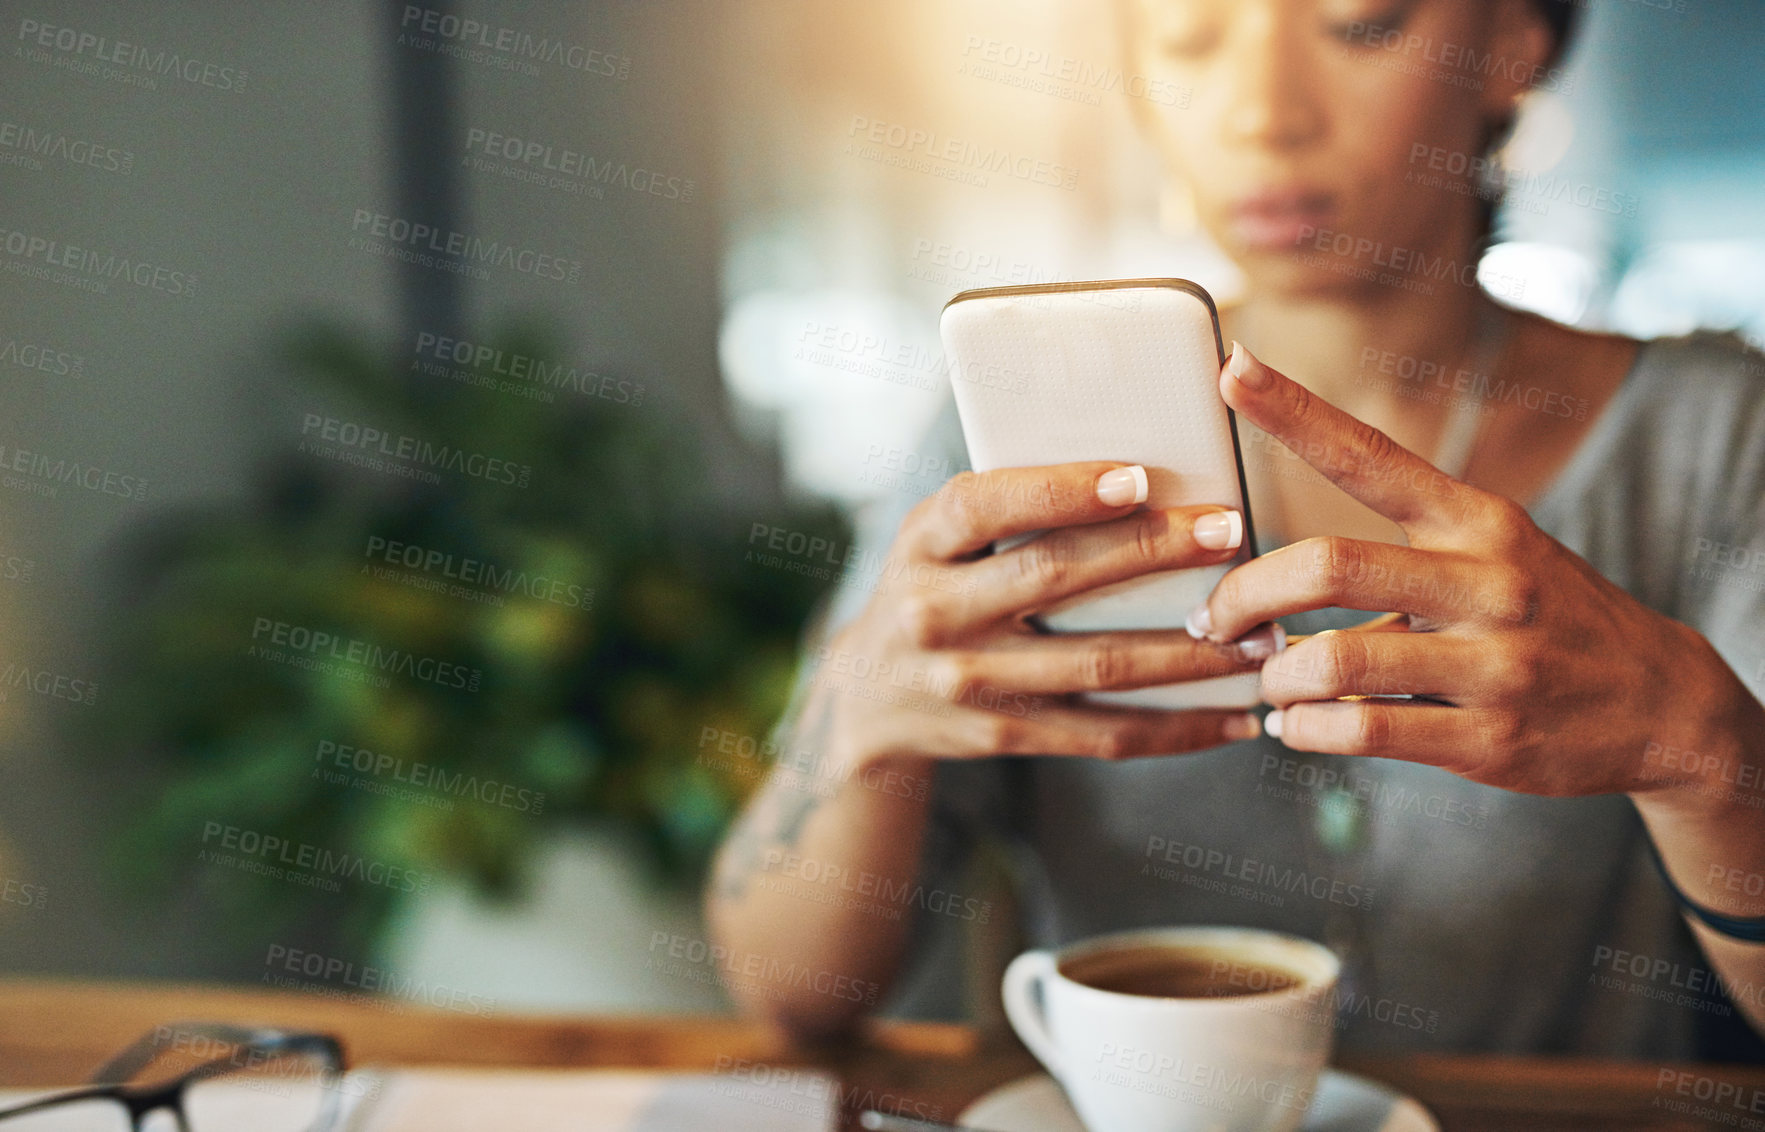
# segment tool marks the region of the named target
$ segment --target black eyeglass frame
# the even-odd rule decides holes
[[[183,1101],[187,1089],[191,1084],[257,1066],[256,1059],[241,1065],[234,1056],[212,1059],[164,1082],[146,1085],[124,1083],[126,1079],[148,1066],[161,1050],[163,1034],[188,1035],[218,1041],[265,1059],[292,1056],[315,1056],[322,1061],[325,1108],[307,1132],[325,1132],[335,1124],[337,1113],[337,1090],[332,1086],[342,1078],[347,1066],[342,1044],[331,1035],[263,1027],[244,1027],[211,1023],[183,1023],[157,1028],[117,1054],[92,1075],[92,1085],[51,1095],[0,1110],[0,1121],[68,1104],[94,1100],[114,1100],[128,1111],[131,1128],[141,1132],[143,1118],[161,1109],[171,1112],[181,1132],[190,1132]]]

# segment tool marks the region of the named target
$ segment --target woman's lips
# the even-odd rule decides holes
[[[1232,233],[1243,244],[1255,250],[1293,250],[1316,230],[1330,226],[1335,210],[1334,198],[1328,192],[1306,189],[1281,189],[1261,192],[1242,199],[1231,208],[1229,222]]]

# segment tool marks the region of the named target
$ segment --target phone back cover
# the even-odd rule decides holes
[[[1143,464],[1148,471],[1150,508],[1209,503],[1245,510],[1229,411],[1216,390],[1222,360],[1211,305],[1181,280],[1117,287],[960,296],[944,309],[941,331],[957,406],[975,471],[1100,459]],[[1043,611],[1042,622],[1053,631],[1181,628],[1189,609],[1207,595],[1224,571],[1253,554],[1249,529],[1235,560],[1221,566],[1159,573],[1107,587]],[[1248,707],[1259,700],[1255,673],[1098,696],[1103,701],[1165,707]]]

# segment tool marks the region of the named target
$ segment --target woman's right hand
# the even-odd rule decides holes
[[[1079,593],[1155,571],[1220,564],[1233,558],[1243,529],[1240,515],[1216,505],[1147,510],[1135,502],[1144,472],[1108,461],[960,474],[906,516],[886,560],[875,566],[878,588],[866,607],[819,651],[807,717],[817,720],[815,741],[823,756],[852,769],[888,762],[1010,754],[1063,755],[1111,759],[1185,752],[1257,735],[1257,718],[1241,710],[1161,710],[1103,706],[1072,700],[1073,693],[1143,687],[1255,671],[1277,648],[1274,627],[1266,625],[1229,647],[1198,641],[1182,629],[1045,634],[1029,627],[1025,618]],[[1049,533],[1021,546],[990,555],[993,542],[1040,529]]]

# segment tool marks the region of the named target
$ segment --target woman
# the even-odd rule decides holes
[[[1765,709],[1759,704],[1765,613],[1753,575],[1765,565],[1765,408],[1756,356],[1713,336],[1648,344],[1576,331],[1493,304],[1470,278],[1490,217],[1471,186],[1415,176],[1419,155],[1482,155],[1504,136],[1527,89],[1551,81],[1573,7],[1548,0],[1132,0],[1125,11],[1136,68],[1193,91],[1188,108],[1146,111],[1171,170],[1193,189],[1198,219],[1246,272],[1248,298],[1221,318],[1234,347],[1219,387],[1240,418],[1261,556],[1229,573],[1181,631],[1036,637],[1021,618],[1065,596],[1148,571],[1226,560],[1242,525],[1215,506],[1151,512],[1135,507],[1131,473],[1106,463],[963,474],[911,511],[873,517],[869,544],[914,567],[841,594],[817,662],[781,732],[782,759],[721,852],[707,907],[739,1000],[804,1034],[837,1030],[882,997],[913,937],[991,912],[951,880],[961,847],[989,835],[1013,845],[1029,935],[1040,944],[1153,923],[1241,923],[1324,938],[1345,955],[1342,1046],[1693,1057],[1712,1018],[1765,1027],[1765,930],[1765,892]],[[1271,714],[1105,710],[1067,696],[1259,669]],[[1037,543],[989,556],[995,539],[1057,526]],[[1651,854],[1704,915],[1683,913]],[[947,414],[934,441],[961,450]],[[1420,703],[1355,697],[1420,693]]]

